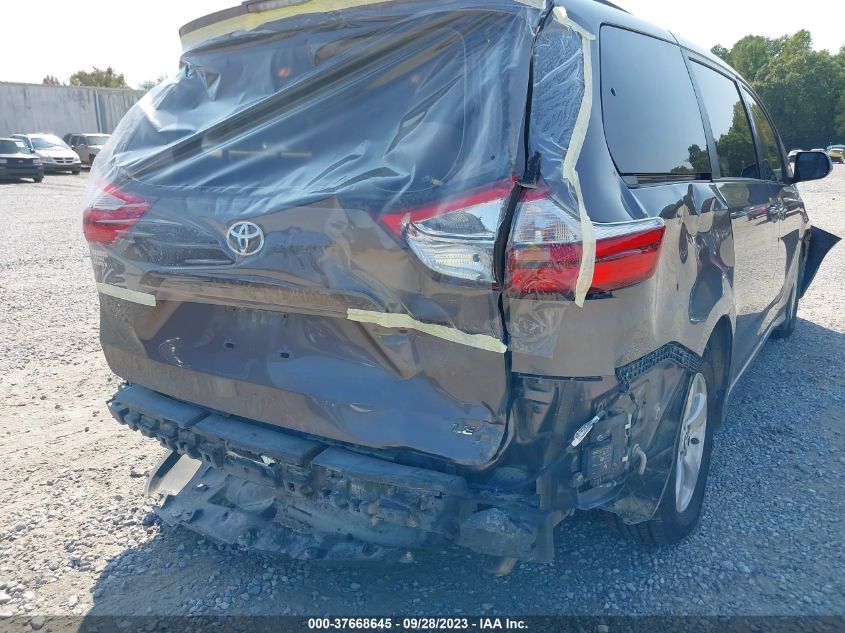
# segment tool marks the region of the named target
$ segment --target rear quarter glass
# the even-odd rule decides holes
[[[711,173],[711,168],[702,118],[687,68],[680,48],[676,45],[649,36],[605,25],[601,30],[601,67],[602,107],[607,144],[619,172],[623,174],[689,176]]]

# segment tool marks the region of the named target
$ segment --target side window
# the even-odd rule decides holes
[[[78,136],[74,134],[70,137],[68,145],[72,146],[76,146],[78,143]]]
[[[623,175],[644,175],[692,177],[711,174],[711,166],[701,114],[682,52],[678,46],[650,37],[617,28],[604,26],[601,31],[601,71],[602,105],[606,137],[611,154],[618,169]]]
[[[736,85],[733,80],[720,73],[693,61],[691,65],[704,107],[707,112],[716,146],[722,178],[758,178],[756,153],[751,129],[743,101]]]
[[[743,89],[744,94],[751,111],[751,115],[754,122],[754,126],[758,136],[762,153],[759,166],[762,180],[781,181],[783,174],[783,168],[778,137],[763,109],[749,92]]]

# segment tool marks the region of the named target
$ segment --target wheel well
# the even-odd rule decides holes
[[[732,330],[730,321],[727,316],[723,316],[716,325],[710,337],[705,351],[705,355],[712,365],[717,383],[719,386],[716,394],[717,412],[716,418],[717,422],[717,428],[721,427],[724,419],[724,412],[725,398],[729,387],[732,346]]]

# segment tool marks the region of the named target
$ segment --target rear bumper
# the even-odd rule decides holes
[[[545,563],[553,560],[553,529],[563,516],[562,512],[541,512],[516,495],[495,497],[490,493],[473,489],[464,477],[400,464],[237,417],[224,416],[134,385],[120,389],[109,404],[113,417],[148,437],[155,437],[172,452],[151,477],[148,488],[151,494],[162,493],[159,515],[168,523],[184,525],[214,540],[300,559],[401,559],[408,551],[449,540],[483,553]]]

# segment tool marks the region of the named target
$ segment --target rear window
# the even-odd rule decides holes
[[[736,85],[733,80],[722,74],[693,61],[692,67],[710,123],[716,148],[722,178],[757,178],[757,162],[753,137],[745,108]]]
[[[532,35],[524,16],[502,11],[452,11],[416,19],[355,19],[297,29],[290,27],[254,40],[228,42],[190,54],[177,80],[154,90],[147,102],[131,116],[133,128],[128,136],[116,132],[115,157],[134,178],[155,185],[217,191],[287,191],[293,196],[357,191],[370,200],[379,190],[390,204],[421,204],[450,188],[489,184],[512,176],[521,144],[519,135],[525,104]]]
[[[623,175],[656,175],[686,177],[710,174],[711,166],[701,114],[683,56],[678,46],[650,37],[614,27],[603,27],[601,31],[601,70],[602,106],[607,142],[616,167]]]

